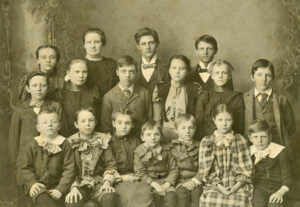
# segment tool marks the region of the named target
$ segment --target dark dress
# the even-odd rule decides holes
[[[74,116],[75,112],[84,107],[91,107],[95,109],[96,115],[97,124],[96,128],[97,130],[99,125],[100,127],[101,102],[99,98],[99,94],[97,88],[95,87],[92,89],[86,87],[82,87],[80,91],[77,91],[72,88],[71,84],[67,83],[65,88],[61,93],[62,100],[61,100],[64,112],[65,112],[67,120],[67,123],[69,131],[68,136],[75,134],[78,130],[75,128],[74,124],[75,118]]]
[[[112,88],[117,84],[119,80],[117,75],[116,74],[117,63],[112,59],[110,58],[101,57],[103,58],[99,61],[91,61],[86,59],[88,70],[87,86],[90,88],[96,86],[98,89],[100,96],[101,97],[102,97]]]
[[[226,90],[226,89],[222,92],[218,92],[213,89],[206,91],[199,96],[197,104],[196,116],[198,132],[198,136],[201,137],[207,136],[213,133],[216,128],[213,121],[213,113],[216,106],[220,104],[226,104],[230,107],[233,112],[233,118],[234,122],[232,128],[236,133],[243,134],[244,129],[245,103],[244,105],[243,94],[240,92],[234,92],[230,90]]]

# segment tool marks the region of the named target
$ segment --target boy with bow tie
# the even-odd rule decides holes
[[[270,126],[272,131],[272,138],[273,142],[286,146],[288,146],[289,138],[295,131],[295,123],[293,111],[291,106],[288,100],[284,96],[273,89],[271,85],[275,77],[275,73],[273,64],[269,61],[265,59],[260,59],[255,61],[252,67],[251,72],[251,79],[254,83],[254,88],[244,94],[245,110],[245,134],[247,137],[247,132],[250,125],[252,121],[262,119],[266,120]]]
[[[137,72],[135,83],[144,87],[148,89],[151,95],[157,83],[163,83],[167,82],[170,78],[169,77],[168,72],[163,66],[161,61],[157,59],[156,51],[159,45],[159,40],[158,33],[154,30],[146,27],[139,30],[135,35],[135,39],[137,44],[137,48],[141,53],[142,58],[140,63],[137,67],[138,74]]]
[[[198,83],[202,89],[207,90],[213,88],[213,81],[208,70],[218,50],[218,47],[217,42],[215,38],[209,35],[203,35],[196,39],[195,44],[195,49],[196,54],[199,58],[199,63],[192,68],[192,71],[189,79],[190,81]],[[226,85],[226,89],[233,90],[233,83],[231,78]]]
[[[255,165],[255,172],[253,181],[254,183],[254,191],[253,195],[252,202],[253,207],[263,207],[267,206],[272,207],[282,207],[284,202],[284,197],[289,190],[292,184],[292,175],[290,167],[290,161],[287,154],[285,147],[281,145],[271,142],[272,138],[271,130],[272,130],[268,123],[264,119],[259,121],[254,121],[249,127],[248,134],[249,132],[249,138],[253,145],[250,148],[251,155],[254,161]]]

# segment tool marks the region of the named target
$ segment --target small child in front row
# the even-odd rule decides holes
[[[200,207],[206,207],[210,206],[219,207],[251,207],[251,193],[252,189],[251,180],[253,166],[247,141],[239,134],[235,134],[232,130],[233,121],[233,116],[230,108],[224,104],[220,104],[214,109],[213,120],[217,128],[212,135],[207,136],[202,139],[199,150],[199,168],[200,176],[204,183],[203,192],[200,198]]]
[[[176,189],[178,200],[178,207],[199,207],[199,199],[202,193],[202,187],[201,182],[200,173],[198,173],[198,168],[199,142],[194,139],[193,140],[196,129],[196,122],[195,118],[191,115],[187,114],[183,114],[178,116],[175,120],[175,128],[178,135],[178,139],[172,140],[173,144],[171,151],[176,160],[179,171],[179,178],[177,184]]]
[[[79,131],[68,138],[74,153],[77,172],[76,179],[73,183],[70,191],[67,195],[65,200],[67,207],[79,207],[84,206],[84,203],[91,200],[104,207],[112,207],[117,206],[115,190],[112,186],[114,184],[116,171],[116,163],[109,144],[111,137],[109,134],[100,133],[94,131],[97,123],[95,113],[92,108],[82,108],[76,112],[76,120],[74,124]]]
[[[254,185],[254,191],[253,195],[252,202],[253,207],[284,207],[284,197],[289,190],[292,184],[292,175],[290,165],[290,161],[285,147],[281,145],[271,142],[272,136],[271,131],[272,129],[269,125],[266,120],[258,120],[260,121],[255,121],[250,125],[248,130],[249,138],[253,145],[250,147],[250,151],[253,158],[255,164]]]
[[[132,118],[132,112],[128,108],[124,108],[119,110],[114,111],[112,115],[112,123],[114,131],[110,144],[115,158],[117,163],[117,170],[120,176],[117,180],[115,187],[120,199],[120,207],[147,207],[153,204],[153,199],[151,191],[151,187],[145,182],[139,182],[139,178],[134,172],[134,152],[137,147],[142,143],[141,139],[133,133],[134,124]]]
[[[178,175],[178,169],[176,164],[176,160],[170,152],[170,147],[165,145],[161,145],[162,137],[162,129],[159,123],[152,121],[148,121],[142,126],[141,133],[141,138],[145,142],[136,148],[134,157],[135,155],[134,169],[137,175],[144,181],[150,185],[154,190],[153,194],[154,198],[155,206],[172,207],[177,207],[177,197],[175,191],[175,186]]]
[[[32,199],[35,207],[64,207],[64,196],[69,189],[75,177],[75,167],[73,154],[70,145],[66,139],[58,134],[60,126],[59,116],[57,112],[48,109],[44,109],[39,114],[37,118],[37,123],[36,127],[40,134],[39,136],[33,138],[31,142],[28,145],[24,157],[24,161],[21,165],[20,169],[21,177],[25,193],[26,196],[30,196]]]

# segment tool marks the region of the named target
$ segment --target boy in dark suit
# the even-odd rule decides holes
[[[137,66],[136,83],[148,89],[151,95],[157,83],[165,83],[170,79],[166,68],[164,68],[162,62],[157,58],[156,51],[159,45],[159,38],[157,32],[154,30],[146,27],[139,30],[135,35],[135,39],[137,44],[137,48],[141,53],[141,62]]]
[[[135,129],[135,133],[139,134],[140,127],[148,120],[152,120],[152,106],[151,97],[148,90],[134,83],[135,78],[137,71],[136,63],[131,56],[122,56],[117,62],[117,68],[116,72],[120,80],[120,82],[106,94],[104,95],[103,99],[102,108],[101,127],[101,131],[106,132],[112,132],[112,123],[111,116],[113,111],[117,111],[123,108],[127,107],[132,112],[132,118],[134,123]]]
[[[272,141],[276,143],[281,145],[288,146],[289,137],[294,133],[295,129],[295,123],[293,111],[291,106],[288,100],[281,94],[277,92],[272,88],[271,84],[275,77],[274,66],[270,61],[264,59],[260,59],[255,61],[252,67],[251,74],[251,78],[254,83],[254,88],[244,94],[245,110],[245,133],[247,133],[248,129],[253,120],[263,119],[267,121],[271,128],[272,137]]]
[[[190,77],[190,81],[198,83],[202,89],[207,90],[213,88],[214,84],[208,72],[208,69],[214,58],[218,50],[218,47],[217,42],[215,38],[209,35],[204,35],[196,39],[195,44],[195,51],[197,55],[199,58],[199,63],[192,68],[192,71]],[[232,79],[227,83],[226,87],[231,90],[233,90],[233,84]]]

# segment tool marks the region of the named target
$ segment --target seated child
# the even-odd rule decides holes
[[[175,120],[175,125],[176,131],[178,135],[178,139],[173,140],[173,146],[171,150],[172,155],[175,157],[179,171],[179,178],[177,184],[176,189],[178,200],[178,207],[199,207],[199,199],[202,193],[201,179],[198,172],[198,162],[199,143],[193,139],[196,129],[196,123],[195,118],[191,115],[187,114],[183,114],[178,116]]]
[[[177,197],[175,191],[175,185],[178,175],[178,169],[176,164],[176,160],[170,152],[170,147],[165,145],[161,145],[162,131],[160,124],[156,122],[152,121],[148,121],[142,126],[141,133],[141,137],[144,142],[143,144],[139,145],[135,151],[134,158],[135,160],[134,165],[134,169],[136,173],[141,179],[147,183],[153,188],[154,192],[153,194],[154,198],[155,206],[172,207],[177,207]]]
[[[209,72],[214,83],[213,87],[200,95],[198,99],[197,106],[196,114],[197,126],[199,127],[198,132],[197,130],[200,139],[205,136],[211,135],[216,129],[214,124],[213,117],[213,111],[216,106],[217,105],[222,103],[226,104],[232,108],[234,113],[232,115],[234,120],[237,120],[233,124],[233,129],[236,133],[243,134],[244,130],[244,122],[245,106],[242,93],[237,91],[234,92],[226,87],[226,84],[231,80],[233,67],[229,62],[222,60],[217,60],[212,63],[209,68]]]
[[[148,90],[134,83],[135,77],[137,72],[137,68],[136,63],[132,57],[126,55],[120,58],[117,62],[117,68],[116,72],[120,80],[118,84],[104,95],[103,100],[102,106],[101,121],[101,130],[104,132],[112,132],[112,125],[111,116],[114,110],[118,110],[122,108],[129,108],[132,112],[132,119],[133,117],[135,127],[133,131],[139,136],[140,131],[140,127],[148,120],[152,120],[152,106],[151,97]]]
[[[28,145],[24,155],[24,162],[21,163],[20,170],[25,195],[31,197],[35,207],[64,207],[64,196],[70,188],[75,176],[75,167],[73,154],[70,145],[65,138],[59,135],[58,133],[60,126],[59,116],[58,118],[58,112],[47,109],[42,110],[37,117],[37,129],[41,134],[33,139]]]
[[[99,123],[100,119],[101,107],[101,102],[99,98],[99,95],[97,87],[91,88],[87,87],[87,80],[88,72],[87,65],[85,61],[81,59],[75,59],[70,62],[66,77],[67,82],[65,87],[62,91],[62,99],[63,97],[62,103],[65,114],[66,113],[69,132],[69,136],[77,132],[77,130],[74,125],[75,120],[74,117],[75,112],[84,107],[93,107],[95,111],[96,119]]]
[[[215,207],[250,207],[251,205],[252,188],[251,181],[253,166],[247,142],[241,135],[235,134],[232,130],[233,121],[234,121],[232,113],[226,104],[221,104],[216,106],[213,116],[213,120],[217,128],[212,135],[207,136],[202,139],[199,150],[199,172],[203,182],[204,182],[203,192],[200,198],[200,207],[214,206]]]
[[[292,177],[290,165],[290,161],[285,147],[281,145],[271,142],[272,136],[271,131],[272,129],[269,125],[266,120],[260,120],[258,121],[254,121],[249,127],[248,134],[249,132],[249,138],[253,145],[249,148],[255,164],[255,172],[253,181],[254,187],[254,191],[253,195],[252,202],[253,207],[284,207],[284,198],[286,194],[289,190],[292,184]]]
[[[104,207],[112,207],[116,206],[116,196],[114,188],[112,186],[114,182],[114,174],[117,174],[116,169],[116,164],[111,149],[108,144],[111,138],[112,137],[108,134],[99,133],[94,131],[97,122],[92,108],[83,108],[76,112],[76,116],[77,118],[74,125],[80,131],[68,138],[74,153],[76,165],[76,179],[72,185],[71,190],[67,195],[65,199],[67,207],[84,206],[84,203],[91,200]]]
[[[131,112],[128,108],[124,108],[113,112],[112,117],[112,124],[114,128],[114,134],[110,143],[115,158],[117,163],[117,169],[120,176],[117,183],[115,187],[117,192],[120,197],[120,206],[125,207],[148,207],[153,201],[152,193],[151,192],[151,187],[147,183],[143,182],[139,182],[139,177],[134,174],[134,149],[142,143],[140,137],[137,137],[132,131],[134,125],[131,116]]]

